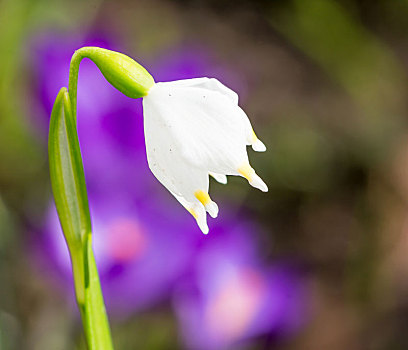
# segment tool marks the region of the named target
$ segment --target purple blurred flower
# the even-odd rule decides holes
[[[145,308],[166,297],[171,288],[191,259],[195,235],[191,234],[191,227],[190,222],[181,221],[165,215],[161,211],[161,206],[157,203],[151,203],[147,197],[145,203],[141,205],[119,197],[101,201],[90,197],[94,234],[94,245],[96,260],[106,301],[109,311],[118,314],[124,314]],[[47,224],[45,232],[48,251],[56,261],[59,268],[64,271],[66,276],[70,276],[70,266],[68,252],[54,207],[51,207],[48,214]]]
[[[186,347],[190,349],[228,349],[241,342],[256,336],[274,333],[280,336],[297,330],[302,324],[305,318],[305,295],[301,285],[300,274],[285,264],[275,265],[270,268],[263,267],[258,260],[253,240],[250,236],[254,231],[250,226],[243,226],[242,222],[238,225],[227,230],[221,227],[214,229],[211,234],[196,254],[192,281],[179,289],[174,303]]]

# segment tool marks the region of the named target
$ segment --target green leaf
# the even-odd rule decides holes
[[[62,228],[70,253],[75,284],[75,291],[85,330],[88,345],[91,350],[113,350],[108,321],[92,247],[90,215],[82,160],[77,133],[76,123],[67,89],[62,87],[55,101],[51,115],[49,135],[49,161],[51,181],[56,206]]]
[[[91,225],[85,181],[82,159],[78,140],[76,127],[76,123],[72,115],[72,111],[68,93],[66,88],[62,88],[59,93],[54,104],[51,116],[49,134],[49,161],[51,181],[56,206],[63,231],[69,246],[80,246],[87,234],[91,232]]]

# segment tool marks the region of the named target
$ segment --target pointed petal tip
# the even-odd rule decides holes
[[[197,223],[200,229],[204,235],[207,235],[209,232],[209,228],[207,224],[205,223],[207,222],[199,222],[197,219]]]
[[[198,201],[203,205],[205,209],[210,215],[210,216],[214,218],[217,217],[219,209],[216,203],[212,201],[208,193],[201,190],[197,190],[194,194]],[[205,215],[205,210],[204,213]]]
[[[205,206],[206,210],[212,218],[216,218],[218,216],[219,210],[218,205],[214,202],[212,201]]]
[[[250,185],[262,191],[263,192],[268,192],[268,188],[264,181],[257,175],[255,174],[252,178],[250,182]]]
[[[264,152],[266,151],[266,147],[264,143],[258,139],[256,139],[256,140],[252,145],[252,149],[257,152]]]
[[[264,184],[263,188],[260,190],[265,193],[269,191],[269,190],[266,184]]]
[[[262,179],[258,176],[253,168],[248,163],[246,164],[245,164],[239,168],[238,169],[238,173],[242,176],[246,178],[250,185],[262,191],[262,192],[266,192],[268,191],[268,187],[267,186]]]
[[[203,233],[204,234],[208,234],[209,230],[207,223],[207,218],[205,208],[200,204],[195,207],[195,211],[194,211],[196,215],[194,216],[196,220],[198,226]]]
[[[222,181],[217,181],[220,183],[226,185],[228,182],[226,175]]]
[[[227,184],[227,176],[223,174],[219,174],[210,172],[209,174],[218,182],[222,184]]]

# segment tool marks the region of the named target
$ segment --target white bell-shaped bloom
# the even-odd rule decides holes
[[[148,163],[151,170],[156,177],[195,218],[203,233],[208,233],[206,218],[206,211],[213,217],[218,216],[218,205],[209,198],[209,174],[222,184],[227,182],[226,175],[236,175],[245,177],[251,185],[265,192],[269,190],[266,185],[249,164],[246,146],[251,145],[254,150],[261,152],[266,150],[265,145],[257,138],[245,113],[238,105],[238,95],[215,79],[202,78],[155,83],[143,100],[145,137]]]

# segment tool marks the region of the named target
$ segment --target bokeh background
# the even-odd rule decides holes
[[[408,50],[408,5],[407,1],[325,0],[189,0],[85,1],[0,0],[0,349],[85,349],[64,242],[52,203],[47,160],[47,132],[50,109],[60,87],[67,85],[69,61],[74,50],[85,45],[96,45],[126,53],[144,65],[158,82],[203,76],[216,77],[240,94],[240,103],[252,121],[255,131],[268,147],[267,153],[250,153],[251,162],[270,189],[267,195],[249,187],[242,178],[231,178],[226,186],[211,181],[211,195],[221,208],[218,220],[209,219],[210,233],[202,236],[191,217],[148,171],[144,147],[141,104],[114,91],[90,61],[81,63],[79,83],[78,126],[93,219],[96,254],[116,349],[406,349],[408,345],[408,114],[407,96]]]

